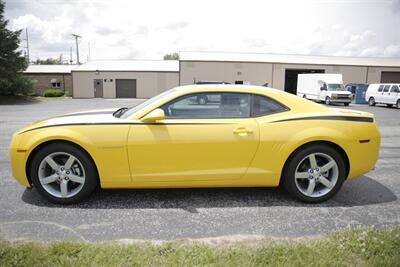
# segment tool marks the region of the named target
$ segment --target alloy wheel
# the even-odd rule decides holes
[[[318,153],[312,153],[303,158],[297,166],[295,173],[295,184],[297,188],[300,192],[306,196],[314,198],[321,197],[329,193],[335,186],[338,180],[339,176],[339,168],[337,162],[330,156],[324,153]]]
[[[77,158],[70,154],[65,152],[54,152],[43,158],[39,165],[38,174],[39,181],[45,191],[51,195],[58,198],[69,198],[78,194],[82,189],[84,185],[86,176],[85,171],[81,162]]]

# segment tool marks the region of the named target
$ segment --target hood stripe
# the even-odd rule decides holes
[[[284,119],[280,120],[272,121],[272,123],[281,122],[291,121],[304,120],[334,120],[345,121],[364,122],[370,122],[370,123],[374,122],[374,119],[370,117],[366,117],[348,116],[315,116],[311,117],[304,117],[294,118]]]
[[[58,118],[74,116],[89,115],[93,115],[108,114],[112,114],[116,111],[98,111],[96,112],[87,112],[75,113],[62,115],[54,117],[52,118]]]

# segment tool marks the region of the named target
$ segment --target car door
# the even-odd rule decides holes
[[[381,95],[378,94],[379,98],[376,99],[378,99],[377,102],[384,103],[388,103],[389,97],[389,92],[391,85],[385,85],[384,87]]]
[[[396,104],[396,101],[398,97],[399,87],[396,85],[392,85],[387,97],[386,102],[390,104]]]
[[[128,137],[128,151],[133,182],[138,181],[156,182],[185,181],[229,180],[240,179],[246,171],[255,153],[259,143],[259,133],[257,121],[250,116],[251,94],[220,92],[222,93],[198,93],[185,95],[169,102],[161,107],[167,118],[159,123],[133,125]]]

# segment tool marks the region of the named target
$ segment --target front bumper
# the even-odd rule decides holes
[[[337,97],[333,97],[333,95],[330,99],[331,102],[334,103],[350,103],[352,102],[352,98]]]
[[[25,150],[19,150],[18,147],[18,135],[14,134],[11,141],[9,149],[9,154],[11,166],[12,174],[18,182],[22,185],[26,187],[31,187],[31,185],[27,177],[26,172],[26,164],[28,157],[28,152]]]

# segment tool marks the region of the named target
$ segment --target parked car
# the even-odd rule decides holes
[[[365,100],[369,102],[367,103],[371,106],[375,106],[377,104],[385,104],[389,107],[391,107],[395,104],[397,108],[400,108],[400,84],[396,83],[396,84],[383,83],[385,84],[373,84],[369,85],[368,89],[365,95]]]
[[[343,79],[341,74],[298,74],[297,91],[297,95],[301,97],[319,102],[323,102],[327,104],[336,103],[342,103],[347,106],[351,103],[352,99],[352,94],[348,91],[346,91],[343,85]]]
[[[350,84],[346,84],[345,89],[350,92],[351,92],[353,96],[353,100],[352,102],[356,104],[365,104],[369,103],[365,100],[365,94],[368,88],[368,84],[356,83],[348,83]]]
[[[50,201],[65,204],[78,202],[86,198],[99,186],[104,189],[119,188],[158,188],[231,187],[276,187],[281,185],[301,201],[315,203],[327,200],[337,193],[344,182],[368,172],[374,167],[378,158],[380,143],[380,134],[372,113],[347,110],[331,109],[282,91],[258,86],[236,85],[217,85],[199,86],[194,85],[174,88],[129,109],[87,111],[67,114],[39,121],[25,127],[14,134],[10,146],[10,160],[14,177],[25,187],[35,187],[37,192]],[[218,96],[219,102],[213,105],[192,105],[189,100],[199,95]]]

